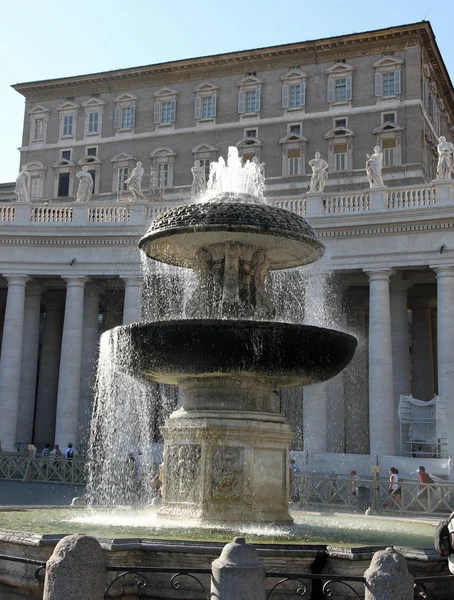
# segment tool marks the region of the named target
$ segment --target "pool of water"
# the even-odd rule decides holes
[[[325,544],[351,547],[392,545],[424,549],[433,548],[435,522],[412,519],[384,517],[366,517],[362,515],[330,514],[296,511],[291,514],[295,521],[293,525],[231,525],[207,524],[194,526],[186,521],[158,518],[154,509],[134,510],[128,508],[111,510],[89,509],[45,509],[0,510],[0,530],[18,531],[34,533],[60,534],[83,533],[105,538],[152,538],[156,539],[229,542],[234,536],[242,535],[250,542],[264,543],[315,544]]]

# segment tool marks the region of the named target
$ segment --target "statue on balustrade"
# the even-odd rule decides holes
[[[191,190],[191,198],[195,199],[199,196],[205,191],[206,187],[205,172],[203,167],[201,167],[199,160],[196,159],[194,167],[191,168],[193,179]]]
[[[91,175],[88,171],[88,166],[83,166],[81,171],[77,172],[76,176],[79,180],[78,189],[76,195],[76,202],[85,202],[89,201],[92,195],[93,191],[93,179]]]
[[[17,196],[17,200],[23,202],[30,202],[30,189],[31,177],[25,165],[23,165],[18,176],[16,181],[15,192]]]
[[[445,137],[441,136],[439,139],[439,143],[437,147],[438,153],[437,173],[436,178],[438,180],[450,179],[452,174],[454,173],[454,146],[452,142],[447,142]]]
[[[366,168],[366,172],[369,183],[371,188],[385,187],[382,176],[383,156],[380,146],[374,146],[374,153],[371,155],[367,155]]]
[[[134,200],[139,201],[144,199],[144,195],[141,188],[143,175],[144,175],[144,170],[142,166],[142,162],[138,161],[136,167],[132,171],[131,175],[125,182],[128,187],[128,190],[133,194]]]
[[[328,175],[327,170],[329,165],[323,158],[322,160],[320,153],[316,151],[315,158],[309,161],[309,165],[311,166],[312,170],[312,176],[310,182],[310,192],[323,192],[326,181],[328,179]]]

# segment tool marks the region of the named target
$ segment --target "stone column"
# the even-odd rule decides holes
[[[344,406],[345,416],[345,452],[355,454],[369,454],[369,417],[368,394],[368,361],[366,311],[367,298],[363,290],[350,288],[347,298],[347,330],[358,338],[358,345],[354,357],[344,371],[344,382],[345,402]]]
[[[380,269],[367,271],[370,283],[369,332],[369,407],[370,429],[370,454],[394,455],[394,429],[397,416],[394,411],[392,352],[390,308],[389,279],[392,272],[391,269]]]
[[[37,380],[39,336],[41,309],[41,301],[42,287],[29,284],[26,289],[22,356],[21,381],[20,385],[19,406],[16,433],[16,440],[19,442],[31,443],[33,436],[33,427],[35,403]]]
[[[439,395],[445,398],[448,423],[452,424],[454,420],[454,320],[454,266],[444,266],[442,267],[433,267],[436,273],[437,281],[438,346],[438,389]],[[454,431],[452,427],[448,427],[448,455],[454,455]]]
[[[84,287],[87,280],[84,276],[65,277],[67,284],[65,310],[61,351],[57,405],[55,442],[64,448],[69,442],[77,443],[79,398],[82,357],[83,322],[84,300]]]
[[[326,382],[327,406],[327,452],[340,453],[344,453],[346,441],[345,438],[345,421],[344,398],[344,373],[342,372],[335,377]]]
[[[433,349],[431,314],[431,299],[414,298],[411,303],[412,315],[412,394],[414,398],[421,400],[431,400],[434,395]]]
[[[5,315],[0,363],[0,395],[1,403],[0,436],[3,451],[15,451],[17,416],[18,416],[20,385],[24,320],[25,294],[25,288],[28,278],[24,275],[11,275],[6,277],[8,284],[8,291]]]
[[[124,307],[123,312],[123,324],[128,324],[139,321],[141,317],[141,299],[142,277],[139,276],[135,277],[129,277],[123,278],[125,285]]]
[[[98,344],[99,336],[98,331],[99,299],[101,288],[93,284],[87,284],[85,291],[83,326],[83,333],[82,356],[80,390],[79,413],[79,427],[78,438],[83,444],[87,444],[88,440],[96,372],[98,352]]]
[[[408,288],[412,285],[409,281],[396,279],[391,281],[390,295],[391,315],[392,345],[393,373],[394,407],[394,414],[396,417],[394,430],[395,448],[395,452],[402,455],[406,448],[405,444],[408,438],[408,425],[401,428],[399,420],[397,416],[400,398],[400,395],[409,395],[411,391],[410,362],[408,323],[407,292]]]
[[[310,385],[303,387],[303,433],[304,449],[310,452],[327,452],[327,395],[326,382]]]
[[[37,390],[34,436],[34,443],[53,443],[55,436],[55,422],[58,388],[58,382],[64,309],[63,298],[59,299],[49,294],[44,298],[45,316]]]

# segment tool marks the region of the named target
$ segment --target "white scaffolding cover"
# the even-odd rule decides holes
[[[447,419],[445,398],[436,395],[431,401],[424,401],[416,399],[411,396],[400,395],[398,414],[401,425],[412,425],[412,433],[411,437],[414,442],[431,443],[446,442],[447,436]]]

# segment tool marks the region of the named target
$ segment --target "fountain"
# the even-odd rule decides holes
[[[150,259],[194,271],[196,281],[184,307],[185,318],[133,324],[116,328],[109,333],[110,346],[115,349],[115,368],[128,376],[180,386],[184,397],[183,406],[171,415],[162,431],[164,439],[164,484],[160,515],[206,522],[292,523],[288,509],[289,449],[293,434],[278,410],[276,399],[278,389],[324,381],[338,374],[350,362],[356,347],[356,338],[340,331],[307,325],[279,322],[269,289],[270,271],[297,267],[314,262],[324,254],[324,247],[306,221],[294,213],[265,203],[259,165],[250,161],[243,167],[234,147],[226,165],[222,159],[213,165],[207,195],[198,201],[168,210],[157,218],[139,242],[139,247]]]

